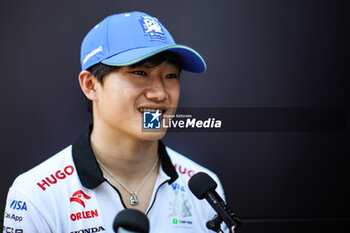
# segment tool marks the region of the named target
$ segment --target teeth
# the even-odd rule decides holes
[[[158,109],[144,108],[140,108],[139,111],[143,113],[143,112],[148,111],[157,111],[158,110],[162,113],[166,110]]]

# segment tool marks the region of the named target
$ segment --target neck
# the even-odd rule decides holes
[[[148,172],[154,163],[158,154],[158,141],[145,141],[137,140],[127,137],[124,135],[120,135],[108,129],[104,129],[94,126],[90,137],[92,149],[97,159],[110,171],[123,179],[136,179]]]

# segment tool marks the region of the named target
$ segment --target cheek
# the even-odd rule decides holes
[[[109,91],[110,96],[109,97],[118,105],[129,105],[133,102],[134,102],[137,97],[142,91],[138,86],[128,82],[122,81],[117,82],[119,83],[113,83]]]
[[[180,92],[180,85],[178,81],[176,82],[174,82],[168,85],[168,90],[170,101],[171,101],[176,104],[177,104],[179,98]]]

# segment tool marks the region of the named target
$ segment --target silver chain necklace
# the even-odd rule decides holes
[[[137,187],[135,191],[134,192],[132,191],[128,188],[117,178],[107,169],[103,166],[101,162],[96,158],[96,159],[98,163],[113,179],[123,187],[126,191],[130,193],[131,196],[130,197],[129,202],[130,200],[130,205],[134,206],[138,205],[139,201],[138,199],[137,192],[139,191],[146,181],[150,176],[156,167],[156,166],[158,162],[158,155],[151,169],[142,181]]]

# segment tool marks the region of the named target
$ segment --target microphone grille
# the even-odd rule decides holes
[[[121,227],[127,230],[136,232],[141,233],[148,233],[149,231],[149,221],[146,215],[140,211],[135,209],[127,209],[120,211],[115,218],[113,224],[113,228],[115,232],[118,232],[118,228]]]
[[[217,184],[209,175],[203,172],[198,172],[189,180],[188,184],[189,188],[194,195],[199,199],[204,199],[209,191],[215,191]]]

